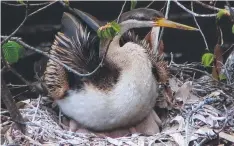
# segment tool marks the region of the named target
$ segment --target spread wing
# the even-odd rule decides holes
[[[99,42],[95,38],[95,36],[91,36],[91,33],[87,31],[84,27],[81,22],[72,15],[68,13],[64,13],[62,19],[62,27],[61,32],[58,32],[56,36],[53,44],[49,53],[52,58],[56,58],[61,62],[74,69],[81,73],[87,73],[93,70],[97,66],[99,61],[98,55],[98,48],[94,48],[99,45],[94,44]],[[47,63],[46,69],[44,75],[44,80],[46,84],[50,97],[57,99],[65,96],[66,92],[70,88],[69,83],[69,74],[67,70],[62,66],[53,61],[54,60],[49,59]]]

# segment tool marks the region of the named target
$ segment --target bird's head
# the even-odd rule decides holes
[[[124,32],[132,28],[149,27],[163,27],[180,29],[187,30],[197,31],[198,29],[193,27],[178,23],[166,19],[162,13],[156,10],[145,8],[139,8],[137,9],[136,9],[123,13],[120,18],[119,21],[121,29],[121,32]],[[98,28],[102,30],[104,29],[102,28],[106,29],[111,27],[110,23],[109,23],[106,25]]]
[[[179,29],[196,31],[199,29],[190,26],[174,22],[167,19],[166,19],[162,13],[158,11],[153,9],[143,8],[138,8],[124,13],[122,14],[119,20],[120,23],[128,23],[130,24],[131,22],[134,23],[140,27],[142,26],[151,27],[163,27]]]

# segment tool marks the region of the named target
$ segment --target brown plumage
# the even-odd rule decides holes
[[[123,42],[122,46],[120,46],[120,39],[122,35],[130,29],[135,28],[160,26],[156,18],[161,17],[160,21],[163,25],[172,23],[172,27],[179,25],[164,19],[159,12],[151,9],[139,9],[124,13],[125,19],[120,24],[121,31],[111,40],[109,40],[110,43],[103,67],[91,76],[84,78],[76,76],[55,63],[51,60],[48,61],[44,79],[51,95],[64,113],[65,114],[75,120],[83,126],[92,130],[101,131],[110,130],[142,124],[139,132],[147,134],[154,134],[158,132],[158,121],[154,109],[155,103],[158,96],[158,83],[156,79],[157,74],[163,83],[166,77],[160,75],[161,73],[166,72],[165,63],[157,63],[157,57],[153,52],[148,42],[140,40],[133,33],[129,33]],[[87,73],[93,71],[98,65],[105,51],[106,42],[96,40],[96,34],[87,31],[81,22],[69,13],[64,13],[62,20],[62,30],[56,37],[53,45],[50,51],[51,56],[60,60],[61,62],[82,73]],[[158,71],[155,75],[153,70]],[[101,46],[98,48],[98,43]],[[194,29],[190,27],[188,29]]]

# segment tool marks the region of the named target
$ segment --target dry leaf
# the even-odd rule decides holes
[[[200,128],[194,133],[197,134],[207,137],[205,136],[209,136],[208,135],[212,137],[213,136],[215,136],[215,134],[213,130],[207,127],[202,127]]]
[[[173,137],[173,138],[178,145],[181,146],[185,146],[185,140],[183,136],[179,133],[174,133],[169,135],[172,137]]]
[[[219,138],[220,137],[234,143],[234,135],[232,135],[222,132],[220,132],[219,134]]]
[[[199,114],[197,114],[191,117],[193,118],[191,119],[196,120],[197,119],[205,123],[206,123],[206,119],[203,115]]]
[[[200,98],[190,92],[190,94],[188,98],[186,103],[190,103],[188,104],[199,102],[197,101],[201,101],[198,99]]]
[[[123,145],[123,142],[119,140],[108,137],[106,139],[109,143],[119,146],[119,145]]]
[[[139,137],[138,142],[138,146],[144,146],[145,144],[145,138],[143,137]]]
[[[172,120],[171,122],[177,121],[177,122],[179,125],[178,129],[179,131],[184,129],[185,125],[185,121],[183,117],[181,116],[177,116],[173,119]]]
[[[139,146],[131,141],[125,141],[123,142],[131,146]]]
[[[23,108],[24,108],[24,106],[30,103],[30,99],[28,99],[26,100],[17,102],[16,105],[18,109]]]
[[[169,78],[169,84],[172,91],[177,92],[179,89],[180,84],[178,80],[178,78],[177,80],[174,76],[173,78]]]
[[[203,108],[205,112],[210,114],[214,116],[218,116],[217,117],[222,114],[219,110],[215,109],[213,106],[209,105],[204,105]]]
[[[183,104],[185,104],[190,95],[190,91],[192,90],[192,82],[190,81],[188,81],[184,83],[175,94],[174,97],[175,101],[176,100],[175,102],[179,102],[177,103],[183,102]]]
[[[213,130],[207,127],[202,127],[195,132],[197,134],[198,134],[206,136],[208,135],[211,136],[215,136],[216,135],[213,131]],[[223,132],[220,132],[219,135],[219,137],[227,140],[234,143],[234,136]],[[218,130],[215,130],[216,133]]]

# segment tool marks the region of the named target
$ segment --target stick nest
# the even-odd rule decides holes
[[[207,144],[212,145],[217,145],[221,144],[230,145],[234,142],[234,87],[225,83],[222,83],[214,81],[211,76],[207,75],[195,80],[191,75],[194,71],[193,64],[184,64],[180,65],[176,64],[170,64],[170,69],[172,70],[176,68],[176,73],[170,77],[169,82],[172,95],[174,95],[170,97],[166,90],[162,90],[162,95],[158,100],[157,105],[161,105],[157,108],[156,112],[160,111],[159,115],[163,123],[161,132],[155,135],[150,136],[146,136],[139,134],[134,134],[130,136],[113,139],[109,137],[101,138],[94,134],[84,134],[71,132],[63,129],[60,122],[60,116],[52,109],[51,104],[43,98],[34,100],[28,100],[17,103],[17,105],[26,122],[26,133],[22,134],[15,126],[14,122],[10,118],[7,111],[1,110],[1,144],[36,145],[50,146],[61,145],[142,145],[152,145],[156,146],[165,145],[178,145],[183,146],[188,145],[203,145]]]

